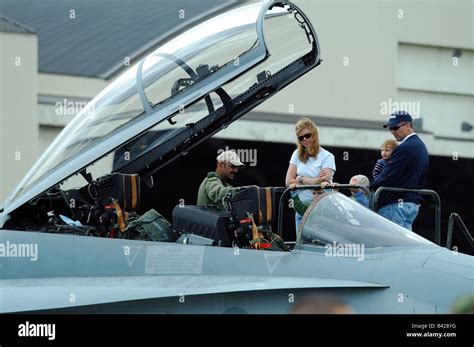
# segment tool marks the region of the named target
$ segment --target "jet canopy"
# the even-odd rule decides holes
[[[308,245],[323,246],[337,244],[358,244],[368,248],[434,245],[433,243],[414,233],[386,219],[361,205],[357,202],[338,192],[330,192],[324,194],[310,205],[303,218],[298,241],[298,245]]]
[[[126,71],[88,104],[65,128],[48,148],[6,201],[4,214],[8,214],[21,205],[38,197],[79,173],[90,182],[111,172],[135,173],[145,180],[162,167],[234,121],[275,93],[320,63],[319,46],[315,32],[310,23],[298,7],[288,2],[264,1],[250,4],[237,4],[235,8],[186,31],[165,44]],[[95,165],[101,168],[101,172],[93,172],[92,164],[107,156],[112,156],[109,165]]]

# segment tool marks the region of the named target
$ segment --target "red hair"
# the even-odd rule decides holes
[[[300,132],[304,129],[310,130],[311,134],[311,145],[307,148],[298,140],[297,144],[298,148],[297,151],[299,160],[304,163],[308,162],[309,157],[314,157],[316,158],[319,151],[320,150],[319,137],[316,125],[313,121],[308,118],[302,118],[296,123],[295,127],[296,137],[300,136]]]

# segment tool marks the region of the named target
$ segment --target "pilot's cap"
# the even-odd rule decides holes
[[[408,112],[402,111],[398,111],[396,112],[391,114],[387,123],[382,126],[385,128],[390,127],[394,127],[403,122],[408,122],[412,124],[413,120],[411,116]]]
[[[228,150],[223,152],[217,156],[216,160],[219,162],[226,162],[230,163],[235,166],[241,167],[245,167],[245,165],[241,162],[239,157],[235,151]]]

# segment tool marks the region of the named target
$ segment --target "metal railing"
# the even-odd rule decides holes
[[[451,249],[452,243],[452,239],[454,227],[454,222],[456,221],[461,230],[467,239],[470,245],[470,246],[474,248],[474,239],[465,225],[460,216],[456,213],[451,213],[448,224],[448,230],[447,235],[446,248]]]
[[[379,187],[373,196],[371,208],[374,212],[378,212],[378,200],[382,192],[387,191],[396,192],[413,193],[417,193],[423,195],[428,195],[432,197],[435,203],[435,243],[441,247],[441,201],[439,195],[435,191],[426,189],[409,189],[401,188],[383,187]]]

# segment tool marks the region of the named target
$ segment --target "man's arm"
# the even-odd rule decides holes
[[[402,172],[407,168],[410,161],[409,148],[405,148],[397,147],[393,153],[389,161],[385,166],[380,174],[373,182],[370,187],[374,191],[382,186],[389,187],[396,187],[400,186],[400,179],[399,181],[400,172]]]
[[[207,184],[206,191],[209,198],[213,203],[221,203],[223,198],[226,194],[234,189],[234,187],[230,186],[224,186],[220,180],[221,179],[216,178],[213,178],[209,179]]]

